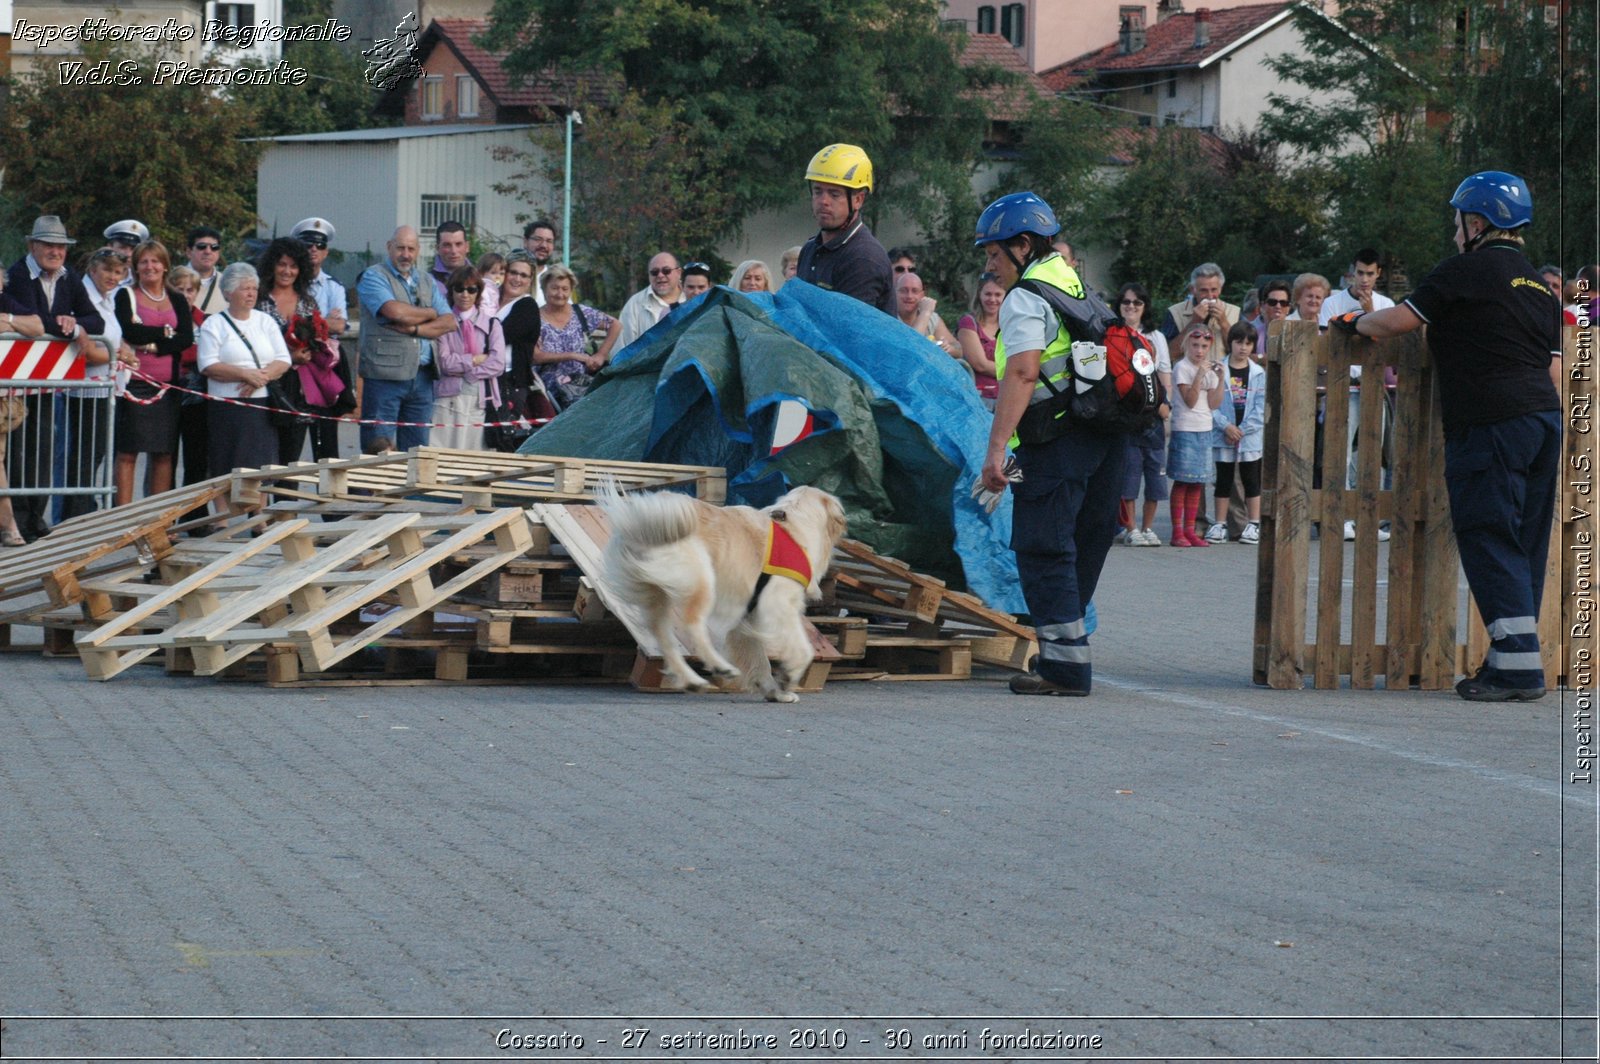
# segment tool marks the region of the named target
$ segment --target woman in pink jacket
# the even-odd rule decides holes
[[[483,450],[486,414],[501,403],[497,380],[506,368],[506,343],[500,320],[481,305],[484,280],[475,268],[467,264],[453,271],[446,285],[459,328],[438,338],[434,364],[437,372],[434,387],[435,402],[430,443],[434,446],[457,449]]]

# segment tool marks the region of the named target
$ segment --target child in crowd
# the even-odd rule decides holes
[[[1122,528],[1117,541],[1133,546],[1157,547],[1162,543],[1152,527],[1160,502],[1169,498],[1166,468],[1166,420],[1172,411],[1165,402],[1158,409],[1160,419],[1145,432],[1129,436],[1119,517]],[[1117,297],[1117,310],[1124,324],[1138,332],[1151,344],[1156,356],[1157,375],[1165,393],[1170,394],[1172,386],[1170,355],[1165,336],[1151,325],[1151,309],[1148,291],[1136,282],[1123,285]],[[1134,504],[1138,498],[1141,480],[1145,491],[1141,526],[1134,527]]]
[[[1221,408],[1226,399],[1225,377],[1220,363],[1212,360],[1212,334],[1209,326],[1202,322],[1187,329],[1182,340],[1183,357],[1174,370],[1175,389],[1168,459],[1168,474],[1174,482],[1171,494],[1172,545],[1176,547],[1208,547],[1208,541],[1194,534],[1193,523],[1200,506],[1205,486],[1215,479],[1212,441],[1213,427],[1212,412]]]
[[[1231,327],[1227,335],[1229,351],[1225,379],[1229,401],[1213,411],[1216,515],[1220,518],[1225,514],[1236,473],[1243,482],[1248,521],[1239,537],[1241,543],[1258,544],[1261,500],[1261,476],[1264,439],[1266,371],[1253,357],[1258,337],[1256,328],[1243,320]],[[1220,520],[1208,529],[1206,540],[1213,543],[1226,542],[1228,525]]]
[[[485,314],[492,315],[497,313],[500,302],[499,296],[506,269],[506,258],[496,252],[488,252],[479,258],[475,265],[483,289],[479,296],[479,307]]]

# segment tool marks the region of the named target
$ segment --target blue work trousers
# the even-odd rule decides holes
[[[423,423],[425,427],[363,424],[359,430],[363,451],[369,450],[373,441],[379,438],[387,438],[393,441],[395,449],[402,451],[428,444],[431,429],[425,426],[433,420],[433,375],[430,367],[423,366],[415,377],[408,381],[365,379],[362,389],[362,420],[372,419],[384,422],[410,422]]]
[[[1537,629],[1560,466],[1561,424],[1559,412],[1550,411],[1523,415],[1486,425],[1471,426],[1448,434],[1445,441],[1446,477],[1453,526],[1467,582],[1492,639],[1482,679],[1499,686],[1529,688],[1545,686]]]
[[[1038,673],[1051,682],[1088,690],[1092,676],[1085,615],[1117,528],[1117,515],[1128,437],[1074,429],[1053,441],[1018,448],[1017,457],[1024,479],[1012,487],[1014,501],[1011,545],[1017,556],[1021,587],[1039,639]]]

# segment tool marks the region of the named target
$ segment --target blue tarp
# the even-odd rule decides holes
[[[964,366],[895,320],[856,300],[792,280],[777,295],[736,293],[721,287],[680,307],[618,355],[586,398],[529,438],[523,453],[722,466],[728,470],[730,502],[763,506],[796,483],[812,484],[841,496],[850,517],[850,534],[875,550],[966,586],[994,608],[1016,613],[1025,611],[1010,548],[1010,494],[991,516],[969,498],[981,469],[991,421]],[[810,436],[769,456],[778,406],[786,399],[804,404],[816,422]]]

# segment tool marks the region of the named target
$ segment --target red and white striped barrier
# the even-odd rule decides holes
[[[85,379],[85,361],[78,357],[70,341],[55,339],[0,341],[0,380],[60,381]]]

